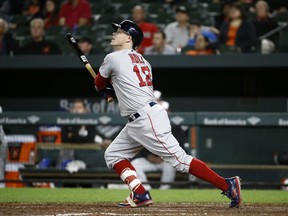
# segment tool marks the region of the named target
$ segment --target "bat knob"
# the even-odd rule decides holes
[[[71,34],[72,33],[67,33],[66,32],[65,37],[68,37],[69,36],[70,38]]]
[[[108,103],[110,103],[114,101],[113,97],[108,97],[107,99]]]

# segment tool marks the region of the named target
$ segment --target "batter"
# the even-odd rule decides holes
[[[137,172],[130,161],[143,147],[157,155],[180,172],[189,173],[205,181],[209,182],[219,189],[231,200],[230,207],[239,207],[241,202],[241,193],[240,178],[236,176],[229,178],[223,178],[210,169],[205,163],[198,159],[194,158],[183,150],[176,139],[171,132],[171,124],[167,112],[161,105],[157,104],[153,89],[153,78],[151,66],[143,56],[136,51],[143,39],[143,32],[136,24],[129,20],[124,20],[120,24],[112,23],[112,27],[115,29],[110,43],[114,50],[112,53],[107,54],[94,81],[96,90],[106,97],[112,90],[106,91],[106,86],[109,81],[112,85],[119,104],[121,117],[127,118],[127,123],[105,152],[105,160],[108,168],[115,170],[123,181],[127,184],[131,192],[124,202],[118,203],[119,207],[127,207],[125,208],[148,206],[153,203],[150,193],[137,177]]]

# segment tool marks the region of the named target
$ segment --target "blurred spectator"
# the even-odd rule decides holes
[[[109,145],[111,142],[111,140],[104,139],[96,133],[96,130],[94,125],[70,125],[66,126],[62,126],[61,130],[62,138],[62,142],[68,144],[74,144],[95,143],[105,147]],[[57,167],[61,168],[65,168],[66,163],[70,161],[75,159],[74,156],[74,150],[72,147],[71,149],[63,148],[59,154],[58,162],[57,163]],[[87,108],[85,101],[79,98],[75,98],[71,106],[71,108],[69,112],[75,114],[85,114],[90,112]]]
[[[144,51],[144,54],[147,55],[172,55],[177,54],[176,49],[170,45],[166,43],[166,36],[164,32],[165,31],[159,30],[154,33],[152,42],[152,46],[146,47]]]
[[[15,21],[13,19],[18,16],[23,14],[24,9],[25,1],[21,0],[3,0],[2,3],[3,1],[2,6],[0,3],[0,17],[6,20],[7,21],[9,25],[9,29],[13,30],[17,28],[19,24],[20,23],[15,23]],[[24,24],[28,22],[24,18],[21,22]]]
[[[220,28],[224,21],[228,21],[229,17],[229,13],[231,2],[229,1],[225,1],[218,4],[222,4],[220,5],[220,9],[219,14],[217,14],[214,18],[215,24],[215,28],[220,29]]]
[[[40,18],[34,18],[30,23],[30,30],[32,39],[27,43],[20,47],[20,49],[19,54],[24,55],[26,54],[31,55],[35,54],[36,55],[41,54],[45,55],[56,54],[60,54],[62,53],[60,47],[55,42],[48,40],[45,39],[44,20]]]
[[[210,42],[210,40],[207,36],[200,33],[196,37],[195,42],[192,46],[190,50],[189,48],[184,54],[189,55],[208,55],[219,54],[218,47],[218,43],[214,41],[215,42]]]
[[[192,46],[195,44],[196,39],[197,35],[203,34],[201,35],[203,35],[208,39],[210,43],[218,43],[218,35],[219,31],[213,27],[203,26],[202,26],[200,22],[196,20],[197,21],[192,21],[190,25],[189,32],[189,39],[187,45]],[[214,33],[215,32],[217,33]]]
[[[255,27],[256,33],[256,37],[257,35],[258,39],[268,33],[274,30],[278,27],[278,23],[271,15],[268,3],[266,1],[262,0],[258,0],[255,4],[255,17],[251,19],[251,20]],[[276,32],[276,33],[268,37],[265,37],[265,39],[267,39],[274,43],[274,48],[277,43],[278,45],[279,32]]]
[[[153,36],[154,32],[155,32],[159,29],[158,26],[153,23],[147,21],[147,16],[145,8],[141,5],[137,5],[133,7],[132,12],[132,20],[140,27],[143,32],[144,37],[142,42],[138,48],[138,50],[137,51],[142,54],[144,53],[144,49],[147,47],[152,45]]]
[[[60,9],[60,5],[58,0],[46,0],[46,2],[44,12],[45,28],[49,28],[51,26],[55,26],[59,25],[59,19],[60,19],[59,15]]]
[[[144,149],[131,160],[132,165],[136,168],[138,177],[141,182],[148,182],[148,179],[146,175],[147,172],[160,171],[161,173],[161,178],[160,180],[162,183],[159,188],[163,190],[171,188],[171,183],[175,182],[176,173],[176,169],[172,166],[165,162],[158,156],[150,152],[146,149]],[[179,142],[180,146],[184,147],[187,142],[187,137],[184,131],[180,125],[172,125],[171,127],[172,133]],[[155,89],[154,94],[158,103],[164,107],[168,112],[170,109],[169,102],[162,100],[162,93]],[[147,190],[149,190],[153,187],[149,183],[144,185]]]
[[[19,51],[19,47],[18,43],[12,36],[8,31],[9,27],[8,26],[8,22],[5,20],[1,18],[0,19],[0,55],[9,55],[11,56],[15,54]]]
[[[96,53],[93,47],[93,42],[90,38],[86,37],[83,37],[79,39],[78,38],[77,42],[80,48],[85,55],[95,54]]]
[[[179,52],[180,52],[182,47],[183,47],[187,44],[189,37],[189,25],[190,27],[189,20],[190,18],[186,7],[181,5],[176,8],[176,15],[175,17],[176,21],[171,23],[167,24],[165,28],[166,39],[167,43],[171,45]]]
[[[94,143],[95,141],[95,126],[91,125],[69,125],[67,126],[63,126],[62,129],[62,142],[65,143]],[[88,109],[87,109],[85,101],[81,99],[76,98],[71,105],[69,112],[75,114],[84,114],[89,113]]]
[[[62,141],[64,145],[71,144],[93,144],[93,143],[101,145],[107,146],[112,142],[107,140],[104,141],[103,138],[96,134],[96,130],[94,125],[69,125],[65,126],[62,126],[61,132],[62,136]],[[61,148],[56,166],[57,168],[69,170],[72,167],[69,165],[75,164],[76,166],[79,162],[84,164],[82,168],[86,169],[86,164],[82,161],[77,160],[75,157],[75,150],[72,146],[71,148]],[[75,114],[85,114],[89,113],[85,101],[79,98],[76,98],[71,105],[70,113]],[[76,187],[78,184],[63,184],[63,187]],[[89,186],[84,184],[81,186]]]
[[[238,52],[247,53],[256,51],[257,39],[255,28],[253,24],[248,20],[246,18],[246,13],[240,3],[235,3],[231,5],[229,13],[229,20],[223,23],[220,29],[220,43],[224,45],[232,52]]]
[[[83,26],[90,25],[90,20],[92,16],[91,11],[91,6],[88,0],[68,0],[63,3],[62,4],[60,8],[60,17],[59,24],[62,26],[66,26],[70,28],[72,30],[76,30],[77,28],[78,27]]]
[[[43,18],[43,8],[41,2],[41,0],[29,0],[28,5],[24,8],[23,15],[27,16],[26,17],[27,22],[29,23],[32,19],[37,18]]]
[[[267,0],[268,5],[269,4],[272,14],[274,15],[285,12],[288,12],[288,0]]]
[[[10,2],[10,15],[13,15],[22,14],[24,6],[24,4],[23,0],[8,0],[6,1]]]
[[[10,4],[9,0],[2,0],[2,1],[0,0],[0,17],[7,19],[9,16],[10,18]]]

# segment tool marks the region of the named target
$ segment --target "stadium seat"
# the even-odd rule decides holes
[[[186,52],[190,50],[195,50],[195,48],[196,47],[189,45],[182,47],[181,52],[181,54],[186,55]]]
[[[13,34],[14,38],[18,41],[20,45],[22,45],[28,40],[31,38],[30,29],[30,27],[25,25],[23,26],[18,26],[16,30],[15,30]]]
[[[17,37],[26,37],[30,35],[30,27],[29,25],[25,25],[23,26],[19,26],[16,28],[15,35]]]
[[[213,14],[217,15],[221,12],[220,11],[221,6],[220,8],[221,4],[219,3],[209,3],[207,9],[207,10],[209,13],[213,13]]]
[[[13,24],[16,24],[18,27],[23,25],[28,24],[28,21],[26,16],[25,15],[17,14],[18,15],[13,15],[10,20],[9,22]]]
[[[277,22],[281,22],[288,23],[288,12],[281,12],[283,13],[277,13],[275,16],[275,20],[276,18]]]
[[[132,10],[135,5],[134,3],[128,3],[124,4],[121,4],[118,10],[119,14],[124,17],[129,17],[131,14]]]
[[[62,55],[71,55],[73,54],[73,50],[72,49],[67,42],[64,36],[65,35],[58,35],[60,36],[56,36],[54,40],[55,44],[56,42],[60,48],[62,52]]]
[[[74,32],[74,33],[76,37],[89,36],[91,34],[92,34],[96,27],[90,25],[88,26],[81,26],[77,28]]]
[[[60,34],[65,34],[67,32],[67,28],[66,27],[58,26],[52,26],[50,27],[45,29],[45,35],[50,36],[56,36]]]
[[[278,45],[278,49],[280,53],[288,53],[288,26],[285,26],[287,27],[283,29],[280,33],[279,41]]]
[[[74,154],[75,160],[80,160],[86,163],[86,168],[107,168],[106,163],[104,159],[104,151],[102,150],[83,149],[82,149],[77,149]]]

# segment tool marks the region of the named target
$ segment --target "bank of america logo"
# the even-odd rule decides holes
[[[104,124],[106,124],[111,121],[111,118],[107,116],[101,116],[99,119],[100,122]]]
[[[247,119],[250,124],[254,125],[258,124],[261,120],[260,118],[254,116],[252,117],[251,117]]]
[[[34,115],[30,116],[27,118],[30,123],[34,124],[40,120],[41,119],[37,116]]]

